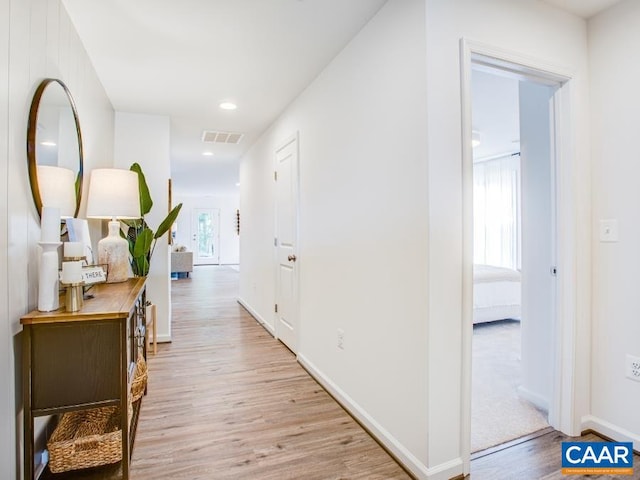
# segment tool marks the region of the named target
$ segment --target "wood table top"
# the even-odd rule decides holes
[[[43,312],[35,310],[22,317],[20,321],[22,325],[30,325],[52,323],[87,321],[128,318],[146,281],[146,277],[135,277],[119,283],[103,283],[94,285],[88,292],[92,297],[85,300],[82,309],[76,312],[66,312],[64,305],[64,296],[61,297],[61,307],[57,310],[50,312]]]

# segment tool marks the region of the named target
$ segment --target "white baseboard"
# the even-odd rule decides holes
[[[460,458],[429,468],[404,447],[401,443],[372,418],[367,412],[310,362],[303,354],[298,354],[297,360],[313,378],[319,383],[373,436],[385,447],[390,454],[419,480],[447,480],[463,474],[463,462]]]
[[[582,418],[582,430],[591,430],[615,441],[624,442],[633,442],[633,447],[636,452],[640,452],[640,436],[616,425],[599,418],[591,415],[587,415]]]
[[[171,343],[172,341],[171,335],[167,334],[159,334],[157,337],[158,344],[159,343]]]
[[[519,396],[528,401],[543,411],[548,412],[549,408],[548,400],[544,398],[538,394],[531,391],[521,386],[517,386],[517,392]]]
[[[462,476],[463,472],[463,463],[462,458],[459,457],[431,468],[427,470],[428,474],[427,478],[430,480],[450,480],[450,479]]]
[[[267,322],[251,307],[242,298],[238,297],[237,301],[255,320],[273,336],[275,337],[275,331],[274,327]]]

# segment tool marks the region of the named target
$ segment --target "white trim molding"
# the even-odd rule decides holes
[[[574,182],[576,163],[572,102],[573,98],[572,83],[575,73],[569,68],[526,55],[467,39],[460,38],[460,52],[462,143],[463,230],[462,313],[462,398],[461,447],[465,473],[469,473],[470,467],[471,395],[471,344],[473,332],[472,318],[473,306],[473,280],[472,276],[473,254],[473,168],[472,145],[471,74],[473,68],[494,71],[506,71],[517,78],[534,79],[538,82],[557,86],[553,99],[555,131],[563,134],[554,136],[556,214],[555,223],[565,228],[559,229],[555,227],[558,276],[556,286],[556,315],[554,363],[555,376],[552,397],[548,403],[549,421],[552,426],[570,435],[577,435],[580,417],[576,409],[576,381],[580,377],[576,360],[576,348],[578,321],[576,311],[585,299],[578,299],[578,285],[582,281],[577,274],[576,234],[578,210],[576,198],[578,194]],[[589,262],[588,258],[580,258],[581,262]]]
[[[236,300],[257,322],[275,338],[275,331],[274,327],[267,322],[245,301],[241,298],[239,296]]]
[[[172,342],[172,338],[170,334],[159,334],[157,337],[157,342],[160,343],[170,343]]]
[[[419,480],[448,480],[461,474],[463,465],[462,458],[457,458],[436,466],[429,468],[404,447],[398,440],[372,417],[356,402],[325,375],[310,361],[302,354],[298,354],[297,359],[304,369],[357,421],[401,464]]]
[[[623,428],[592,415],[587,415],[582,418],[582,431],[589,430],[619,442],[633,442],[633,447],[636,452],[640,451],[640,436],[629,431]]]
[[[528,401],[538,408],[544,411],[549,411],[549,403],[545,398],[538,394],[522,386],[518,386],[516,390],[519,396]]]

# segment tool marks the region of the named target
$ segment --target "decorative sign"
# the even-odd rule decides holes
[[[91,284],[103,282],[106,282],[106,275],[105,271],[102,266],[86,266],[82,268],[82,274],[83,280],[85,284]]]

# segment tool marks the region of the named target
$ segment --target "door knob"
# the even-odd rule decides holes
[[[297,259],[296,255],[289,255],[288,257],[288,261],[295,262]]]

